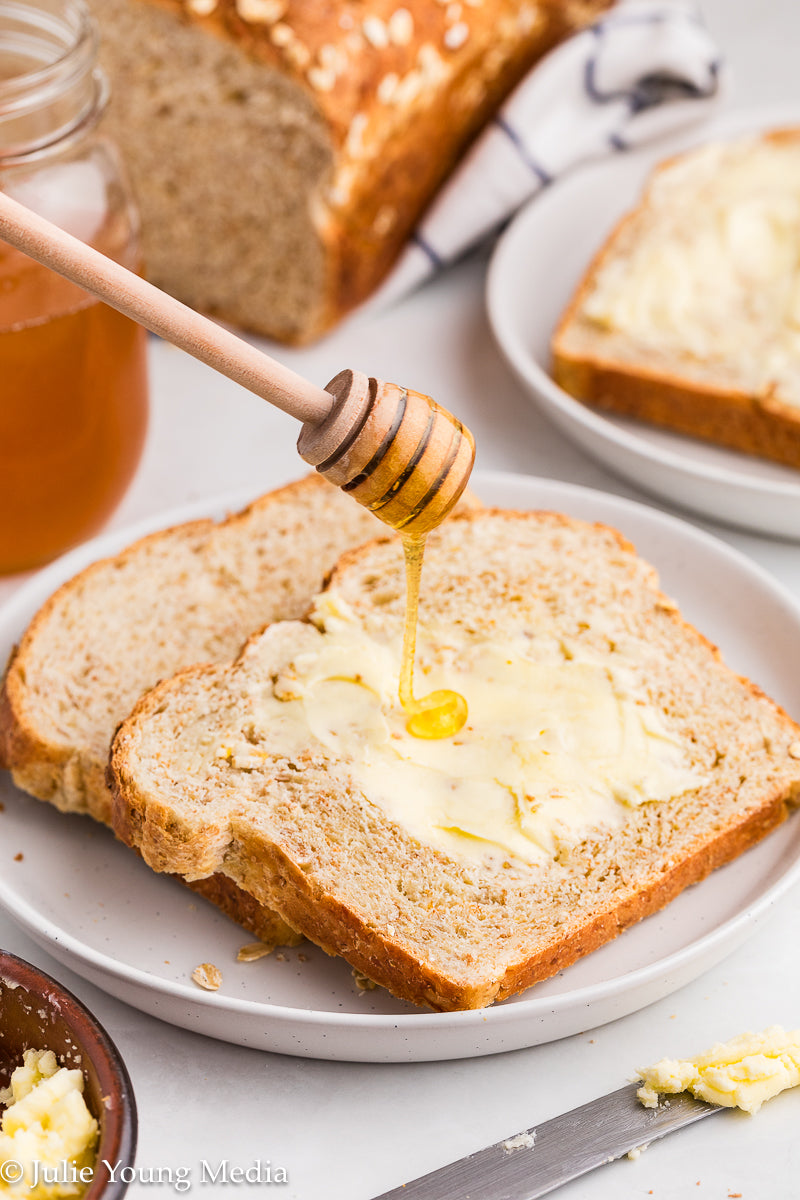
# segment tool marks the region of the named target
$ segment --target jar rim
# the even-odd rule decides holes
[[[104,76],[95,66],[98,47],[97,29],[84,0],[0,0],[0,50],[29,59],[32,65],[0,81],[0,163],[29,158],[97,120],[105,104],[107,93]],[[72,101],[53,128],[31,140],[9,146],[2,144],[2,128],[50,106],[56,106],[67,96]]]

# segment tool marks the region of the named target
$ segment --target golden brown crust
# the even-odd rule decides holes
[[[246,830],[238,830],[236,843],[227,850],[223,871],[236,884],[267,907],[277,910],[290,926],[297,929],[331,955],[342,955],[352,965],[404,999],[442,1011],[477,1008],[505,999],[552,976],[613,939],[636,922],[662,909],[684,890],[756,844],[786,818],[800,788],[800,782],[792,787],[776,786],[760,806],[710,839],[698,842],[693,852],[666,868],[660,876],[643,880],[622,903],[598,912],[588,924],[567,932],[555,930],[551,941],[538,953],[508,968],[502,978],[492,980],[481,987],[463,985],[407,952],[403,947],[330,894],[321,892],[280,846]],[[166,864],[175,862],[176,813],[131,785],[130,728],[162,707],[188,676],[214,672],[209,666],[188,669],[144,696],[119,732],[112,748],[109,772],[113,795],[113,825],[118,837],[132,847],[140,844],[142,827],[147,826],[149,864],[158,870],[159,848]],[[756,697],[765,698],[760,689],[742,679]],[[782,709],[770,702],[779,718],[790,721]],[[696,632],[678,615],[675,619],[682,627]]]
[[[783,789],[776,789],[775,794],[760,808],[735,827],[726,830],[715,839],[698,847],[694,854],[675,864],[659,878],[647,881],[620,906],[599,914],[591,923],[552,945],[546,952],[509,970],[503,980],[494,999],[503,1000],[534,984],[552,976],[613,939],[632,925],[664,908],[688,887],[705,879],[711,872],[733,860],[756,844],[779,825],[789,814],[791,796]]]
[[[156,531],[139,539],[117,554],[96,561],[60,586],[37,611],[18,645],[14,647],[0,684],[0,768],[12,770],[26,791],[25,778],[38,781],[32,793],[41,799],[48,799],[57,790],[62,776],[75,752],[67,741],[55,741],[44,734],[35,712],[31,711],[32,702],[27,689],[27,675],[30,655],[51,616],[74,593],[78,593],[93,577],[105,572],[110,564],[123,566],[139,555],[145,547],[179,535],[186,539],[201,537],[222,526],[229,528],[246,521],[258,509],[327,486],[318,475],[310,474],[258,498],[245,508],[220,522],[202,519]],[[104,779],[100,778],[96,794],[90,787],[87,791],[87,809],[94,818],[108,825],[109,819]]]
[[[235,923],[252,933],[261,941],[267,944],[288,946],[299,945],[304,937],[288,924],[273,910],[261,904],[250,894],[225,875],[215,874],[206,879],[193,881],[179,880],[219,909]]]
[[[385,140],[380,139],[366,171],[360,172],[350,205],[333,212],[326,239],[329,258],[330,303],[315,337],[371,294],[392,267],[434,195],[475,137],[533,63],[573,30],[557,4],[547,8],[545,20],[534,35],[509,42],[501,72],[493,76],[485,66],[502,43],[496,32],[498,18],[502,25],[503,15],[493,12],[493,6],[485,3],[481,10],[465,9],[469,21],[475,13],[492,14],[489,24],[476,29],[473,40],[481,42],[479,51],[455,65],[451,84],[438,92],[418,119],[406,121]],[[447,7],[437,3],[433,15],[438,25]],[[598,2],[596,12],[608,5]]]
[[[724,384],[694,382],[665,366],[621,361],[603,349],[601,334],[590,353],[571,349],[569,330],[586,323],[581,313],[601,268],[647,205],[653,179],[644,190],[638,206],[619,221],[591,261],[557,327],[552,340],[552,372],[555,382],[573,397],[589,405],[800,469],[800,409],[768,394],[755,394]],[[800,129],[775,129],[763,135],[765,141],[797,143],[800,138]],[[683,156],[675,155],[658,164],[654,176],[668,169]]]
[[[311,474],[254,500],[250,505],[219,523],[209,519],[189,522],[144,536],[116,555],[95,562],[59,587],[37,612],[18,645],[13,650],[0,683],[0,768],[11,770],[15,783],[30,794],[63,808],[72,807],[62,800],[68,784],[80,792],[83,811],[105,824],[110,824],[110,797],[105,780],[104,764],[91,762],[65,738],[59,741],[45,733],[37,713],[35,697],[30,696],[27,681],[31,655],[41,634],[55,611],[111,564],[122,567],[140,554],[142,549],[178,535],[186,539],[201,538],[220,526],[231,528],[249,519],[253,513],[288,499],[299,498],[328,487],[318,475]],[[293,944],[297,937],[276,914],[262,907],[227,878],[214,876],[198,885],[197,890],[234,920],[266,940]]]
[[[32,708],[32,700],[26,687],[29,655],[54,611],[74,592],[78,591],[91,578],[105,570],[110,563],[126,563],[146,545],[174,533],[178,527],[187,537],[207,532],[216,524],[210,520],[202,520],[147,535],[116,555],[96,561],[60,586],[37,611],[18,645],[14,647],[0,684],[0,768],[11,769],[18,785],[40,799],[49,800],[59,789],[64,774],[76,751],[67,741],[56,741],[46,736]],[[90,787],[87,791],[87,811],[97,820],[108,823],[107,805],[104,800],[104,781],[100,777],[97,792]]]

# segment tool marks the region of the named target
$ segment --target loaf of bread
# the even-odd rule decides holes
[[[735,675],[658,589],[655,573],[614,530],[551,514],[492,511],[456,517],[430,537],[423,583],[416,694],[445,685],[464,693],[471,715],[456,738],[430,741],[410,737],[395,699],[404,599],[402,556],[396,541],[382,540],[345,554],[307,622],[278,622],[250,640],[233,664],[200,666],[181,673],[144,696],[115,738],[110,769],[114,828],[155,869],[201,879],[217,871],[281,913],[292,926],[401,998],[443,1010],[480,1007],[504,998],[566,967],[752,845],[779,823],[800,792],[800,728],[753,685]]]
[[[638,207],[619,224],[594,260],[559,325],[553,340],[553,374],[568,393],[589,404],[800,468],[800,131],[784,130],[701,147],[660,165],[652,178]]]
[[[193,662],[229,660],[253,631],[270,621],[302,616],[341,552],[375,535],[376,518],[316,474],[265,496],[220,524],[206,519],[152,534],[115,557],[93,564],[60,588],[36,615],[9,662],[0,691],[0,766],[10,769],[16,786],[66,812],[84,813],[110,824],[110,796],[104,779],[113,732],[145,690]],[[268,942],[297,940],[282,920],[222,875],[202,881],[197,888],[231,917]]]
[[[114,88],[107,126],[123,150],[143,215],[145,267],[152,280],[192,306],[253,331],[293,343],[313,339],[364,298],[386,274],[423,209],[470,140],[526,70],[555,43],[609,5],[610,0],[351,0],[321,6],[309,0],[90,0],[102,34],[101,58]]]

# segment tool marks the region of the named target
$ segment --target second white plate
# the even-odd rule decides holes
[[[490,320],[499,345],[520,380],[551,420],[586,452],[651,494],[716,520],[771,535],[800,539],[800,472],[772,463],[587,407],[563,391],[550,377],[550,342],[555,327],[592,258],[622,215],[636,205],[648,174],[657,163],[698,143],[786,125],[800,125],[800,112],[796,109],[759,111],[726,116],[643,149],[617,155],[579,169],[558,182],[524,208],[500,240],[489,269],[487,295]]]
[[[359,992],[348,966],[309,945],[247,964],[236,962],[236,950],[250,938],[217,911],[169,879],[155,875],[107,831],[85,818],[64,815],[18,791],[4,772],[0,778],[0,903],[46,951],[108,992],[146,1012],[188,1029],[247,1046],[302,1056],[363,1061],[422,1061],[489,1054],[554,1040],[621,1017],[672,992],[715,964],[753,931],[775,901],[800,877],[800,820],[788,821],[765,841],[605,947],[519,997],[485,1010],[447,1014],[429,1013],[395,1000],[383,990]],[[617,526],[660,571],[665,590],[679,599],[685,615],[719,645],[732,667],[751,677],[795,715],[800,714],[800,608],[765,572],[722,543],[669,516],[619,498],[562,483],[498,474],[477,476],[474,489],[487,503],[522,509],[550,508]],[[219,517],[249,501],[250,495],[236,495],[175,511],[131,529],[103,535],[46,569],[20,590],[0,613],[0,663],[38,608],[60,583],[94,560],[159,527],[206,515]],[[201,992],[190,980],[192,969],[203,961],[217,964],[224,980],[217,993]]]

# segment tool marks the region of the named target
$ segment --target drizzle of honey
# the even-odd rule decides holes
[[[399,691],[400,703],[408,715],[406,730],[417,738],[436,739],[454,736],[465,724],[468,714],[467,702],[459,693],[446,689],[440,689],[418,699],[414,697],[413,684],[420,585],[426,534],[403,536],[407,591]]]

